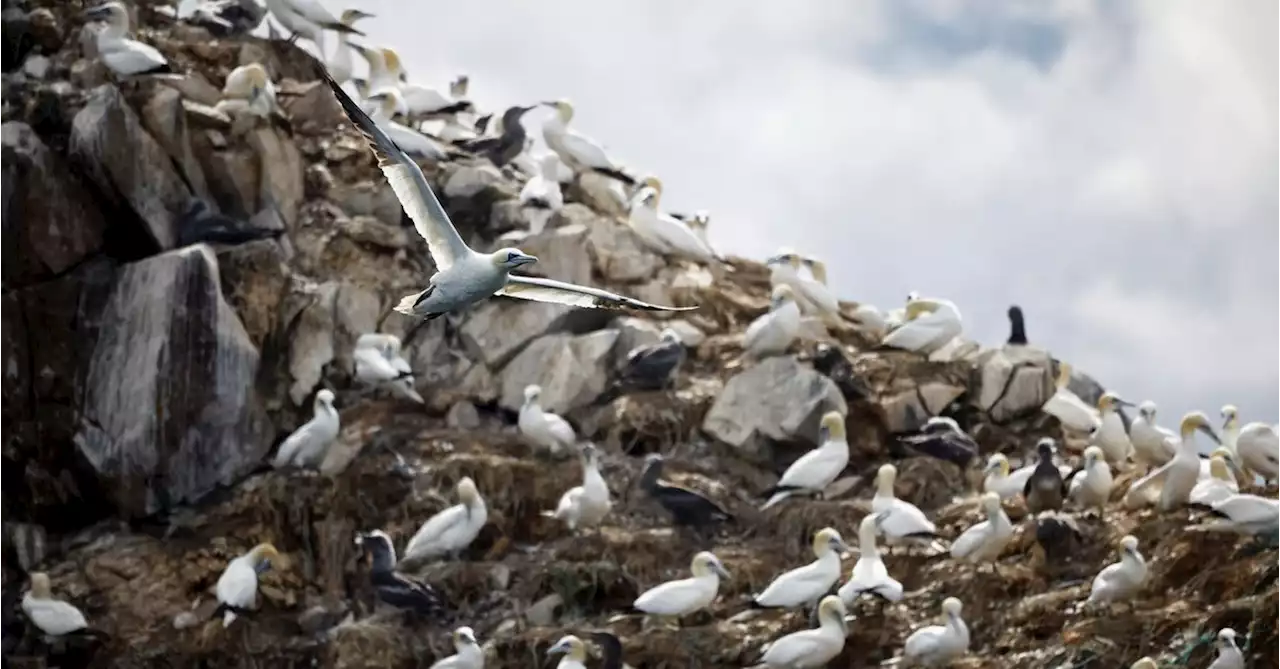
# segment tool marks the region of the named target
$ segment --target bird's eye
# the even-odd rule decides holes
[[[514,252],[509,252],[507,256],[507,260],[508,262],[512,261],[517,258],[518,254]]]

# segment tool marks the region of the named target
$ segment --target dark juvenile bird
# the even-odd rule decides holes
[[[1077,552],[1082,540],[1082,535],[1074,518],[1064,513],[1056,511],[1047,511],[1037,515],[1035,521],[1035,537],[1037,542],[1044,554],[1046,562],[1058,562]]]
[[[607,631],[595,631],[588,634],[591,639],[600,649],[602,658],[601,669],[623,669],[623,648],[617,636]]]
[[[442,595],[430,585],[397,572],[395,568],[397,557],[390,537],[380,529],[366,533],[358,534],[354,542],[371,556],[370,582],[379,600],[391,606],[420,616],[443,617],[448,614],[448,604]]]
[[[1010,321],[1011,329],[1010,335],[1007,341],[1008,345],[1028,345],[1028,340],[1026,335],[1024,318],[1023,313],[1020,307],[1016,305],[1011,305],[1008,310],[1008,317]]]
[[[187,207],[177,223],[178,246],[185,246],[202,242],[234,245],[262,239],[279,237],[285,230],[272,230],[255,226],[246,221],[214,212],[204,200],[193,197],[188,202]]]
[[[1061,473],[1054,461],[1055,443],[1052,438],[1044,438],[1037,443],[1037,464],[1022,490],[1028,511],[1034,514],[1049,510],[1061,510],[1067,491],[1067,486]]]
[[[824,342],[815,347],[812,362],[814,370],[832,380],[847,400],[862,399],[868,395],[868,389],[854,376],[852,363],[839,346],[833,346]]]
[[[486,136],[457,143],[462,148],[485,157],[496,167],[503,167],[521,153],[525,147],[527,134],[520,117],[535,107],[514,106],[509,108],[496,120],[491,118],[482,125],[477,121],[477,129],[484,133],[490,123],[494,124],[494,132]]]
[[[958,424],[955,420],[947,417],[936,416],[928,419],[918,434],[899,437],[902,443],[918,453],[956,464],[961,468],[967,468],[972,459],[977,456],[979,449],[978,445]]]
[[[664,390],[674,385],[674,380],[686,356],[685,348],[678,332],[669,327],[662,331],[660,340],[652,344],[637,346],[629,352],[620,370],[618,376],[599,400],[605,404],[626,393],[640,391]]]
[[[664,459],[658,452],[647,455],[645,462],[646,466],[641,475],[640,486],[671,514],[674,524],[678,526],[690,526],[699,528],[721,522],[731,521],[733,517],[720,505],[697,492],[684,487],[661,480]]]

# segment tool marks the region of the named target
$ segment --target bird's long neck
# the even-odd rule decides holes
[[[1016,314],[1011,317],[1011,333],[1007,343],[1015,345],[1024,345],[1028,343],[1024,321],[1021,315]]]
[[[875,558],[879,555],[876,543],[876,530],[874,525],[859,528],[859,549],[861,557]]]
[[[1231,419],[1224,428],[1222,437],[1223,445],[1230,449],[1233,455],[1236,453],[1237,442],[1240,431],[1239,419]]]
[[[642,473],[640,481],[641,487],[648,490],[656,487],[661,475],[661,465],[654,463],[645,468]]]

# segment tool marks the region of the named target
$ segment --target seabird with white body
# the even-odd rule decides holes
[[[686,311],[697,307],[678,308],[655,305],[605,291],[547,279],[509,274],[512,269],[536,262],[536,258],[513,248],[506,248],[487,254],[476,253],[462,239],[419,168],[368,115],[364,113],[335,82],[326,79],[348,117],[367,138],[378,157],[379,165],[404,209],[411,217],[419,234],[427,241],[431,257],[437,269],[425,291],[403,298],[395,309],[403,314],[432,319],[497,294],[508,297],[580,307],[613,309],[630,308],[651,311]]]
[[[951,301],[938,298],[922,298],[909,302],[905,307],[906,321],[902,326],[889,332],[880,343],[881,347],[893,348],[917,352],[927,356],[941,348],[962,333],[962,322],[959,310]]]
[[[30,587],[21,600],[21,608],[24,614],[41,633],[50,637],[59,637],[88,629],[88,624],[82,612],[75,605],[53,597],[50,580],[45,572],[30,572]]]
[[[1157,404],[1147,399],[1138,406],[1138,415],[1130,424],[1129,436],[1135,460],[1151,469],[1165,464],[1174,457],[1176,450],[1174,446],[1177,442],[1177,435],[1172,431],[1156,424]]]
[[[246,553],[231,560],[216,582],[215,593],[219,605],[214,615],[223,612],[223,626],[228,627],[236,618],[238,613],[242,613],[256,609],[257,603],[259,576],[272,568],[271,560],[280,558],[276,549],[270,542],[257,545]]]
[[[656,252],[701,262],[710,262],[715,259],[715,253],[689,227],[684,221],[659,210],[664,187],[658,178],[650,176],[644,179],[638,192],[632,199],[627,220],[628,225],[646,245]]]
[[[1212,505],[1211,510],[1215,518],[1209,522],[1187,528],[1202,531],[1229,532],[1246,535],[1276,534],[1280,524],[1280,500],[1249,494],[1235,494],[1219,501]]]
[[[349,33],[340,31],[337,35],[337,43],[333,53],[329,58],[326,64],[329,73],[336,83],[342,84],[350,80],[353,74],[353,62],[351,46],[348,41]],[[353,27],[356,21],[375,16],[358,9],[346,9],[339,18],[339,22],[348,27]]]
[[[529,233],[538,235],[545,227],[547,222],[554,213],[562,208],[564,203],[563,196],[559,183],[555,178],[558,157],[553,154],[546,154],[539,163],[539,172],[529,179],[521,189],[518,200],[522,210],[526,211],[530,222]]]
[[[878,528],[886,538],[886,545],[906,541],[918,541],[926,543],[932,550],[940,551],[945,548],[936,541],[938,536],[936,527],[921,510],[912,503],[895,498],[894,487],[898,468],[891,464],[884,464],[877,470],[876,491],[872,500],[872,513],[883,516],[878,523]]]
[[[429,669],[484,669],[484,650],[478,643],[472,628],[463,625],[454,630],[452,637],[455,650],[455,654],[440,660],[432,664]]]
[[[128,37],[130,26],[128,11],[122,3],[113,1],[87,9],[82,13],[87,19],[104,23],[96,32],[96,44],[99,57],[110,71],[120,77],[139,75],[175,75],[174,71],[163,55],[154,47]]]
[[[587,650],[585,644],[577,637],[573,635],[566,635],[556,642],[547,652],[547,656],[563,655],[555,669],[586,669]]]
[[[1217,633],[1216,644],[1218,654],[1214,661],[1207,669],[1246,669],[1244,654],[1236,643],[1236,632],[1230,628],[1223,628]]]
[[[1140,591],[1145,583],[1148,573],[1148,568],[1144,558],[1138,550],[1138,540],[1133,535],[1126,535],[1120,540],[1121,561],[1107,566],[1100,571],[1093,581],[1086,604],[1107,604],[1127,600]]]
[[[1072,369],[1069,364],[1060,362],[1057,376],[1055,380],[1055,394],[1041,407],[1042,411],[1056,417],[1065,427],[1077,432],[1088,433],[1100,425],[1101,419],[1096,408],[1090,406],[1068,388]]]
[[[849,550],[838,532],[833,528],[827,527],[815,533],[811,545],[816,560],[806,565],[788,571],[778,576],[760,593],[752,599],[752,608],[789,608],[812,605],[820,600],[841,577],[841,555]]]
[[[571,532],[580,528],[595,527],[601,522],[611,509],[612,504],[608,488],[599,470],[599,451],[593,444],[587,443],[581,447],[581,458],[583,473],[582,485],[571,488],[562,495],[555,511],[543,511],[542,516],[561,520]]]
[[[519,412],[517,426],[522,435],[536,446],[556,454],[575,445],[577,441],[576,433],[570,424],[559,415],[543,410],[539,402],[542,391],[541,386],[530,384],[524,389],[524,402]]]
[[[997,561],[1001,553],[1011,540],[1014,529],[1012,524],[1001,506],[1000,496],[993,491],[983,494],[982,503],[987,519],[970,527],[955,540],[951,548],[951,556],[956,559],[965,560],[974,563]]]
[[[794,291],[789,285],[781,284],[772,289],[770,311],[756,318],[746,329],[743,340],[744,351],[750,358],[759,359],[784,354],[799,334],[801,319],[799,308],[794,298]]]
[[[407,115],[408,109],[403,99],[399,94],[399,82],[387,68],[385,49],[365,47],[360,45],[350,44],[350,46],[364,58],[368,67],[368,74],[361,92],[362,100],[359,106],[368,114],[373,114],[376,110],[379,103],[369,103],[370,96],[390,91],[395,91],[393,98],[395,102],[394,114]],[[358,84],[358,80],[352,80]],[[357,84],[357,90],[361,89]]]
[[[574,116],[575,111],[571,102],[565,99],[541,103],[553,108],[556,112],[543,123],[542,129],[544,140],[549,148],[557,154],[567,165],[576,170],[590,170],[613,178],[632,186],[636,185],[636,180],[621,169],[607,154],[601,145],[568,127]]]
[[[1119,413],[1119,406],[1134,406],[1111,392],[1104,392],[1098,401],[1099,421],[1098,430],[1092,434],[1092,441],[1101,448],[1108,463],[1118,465],[1126,462],[1132,447],[1123,419]]]
[[[759,509],[765,510],[798,493],[818,495],[840,475],[848,464],[849,454],[844,418],[839,412],[831,411],[822,417],[820,427],[820,445],[804,454],[785,470],[777,484],[762,494],[769,498]]]
[[[1223,433],[1223,444],[1231,451],[1237,462],[1247,471],[1262,477],[1267,481],[1276,480],[1280,475],[1280,437],[1277,426],[1254,421],[1240,428],[1237,408],[1232,405],[1227,405],[1222,408],[1221,413],[1224,420]]]
[[[322,58],[327,51],[323,40],[325,30],[362,35],[363,33],[350,26],[344,24],[317,0],[264,0],[266,7],[280,24],[292,33],[288,41],[294,41],[300,37],[305,38],[313,42]]]
[[[859,557],[850,573],[849,580],[838,589],[837,595],[848,606],[852,606],[855,600],[863,594],[873,595],[889,602],[901,601],[904,592],[902,584],[890,576],[878,549],[876,539],[879,530],[878,523],[889,514],[886,513],[870,513],[863,517],[859,525]]]
[[[1194,434],[1199,430],[1216,442],[1220,441],[1209,424],[1206,416],[1200,412],[1190,412],[1184,416],[1180,424],[1179,437],[1174,458],[1132,484],[1124,497],[1125,504],[1131,508],[1155,503],[1161,511],[1169,511],[1187,503],[1191,492],[1199,479],[1201,468],[1199,453]]]
[[[367,117],[376,124],[399,149],[408,154],[419,156],[433,162],[439,162],[448,158],[448,152],[442,143],[392,119],[395,110],[402,104],[399,91],[393,88],[374,93],[365,98],[366,103],[374,105],[373,110]]]
[[[695,555],[691,563],[692,577],[663,583],[640,594],[634,602],[633,607],[637,610],[650,615],[661,617],[678,617],[692,613],[708,606],[716,599],[721,578],[729,579],[730,575],[721,562],[712,552],[702,551]]]
[[[1113,482],[1113,475],[1101,449],[1096,446],[1089,446],[1084,453],[1084,459],[1081,470],[1070,477],[1068,485],[1068,497],[1083,508],[1095,508],[1101,511],[1108,501]]]
[[[409,563],[428,560],[447,554],[455,558],[474,541],[487,521],[487,506],[471,477],[463,477],[456,483],[455,490],[460,503],[439,511],[424,523],[413,536],[406,547],[400,563]]]
[[[1190,493],[1188,500],[1190,504],[1209,507],[1239,492],[1238,484],[1229,465],[1230,451],[1225,447],[1218,447],[1210,457],[1210,476],[1197,481]]]
[[[962,604],[958,598],[949,597],[942,602],[942,608],[945,619],[944,625],[933,625],[924,627],[913,632],[904,643],[903,658],[903,666],[946,666],[968,652],[970,637],[967,625],[961,616]]]
[[[378,333],[369,333],[358,338],[352,353],[356,379],[368,385],[384,387],[391,391],[393,395],[421,404],[425,402],[415,387],[415,380],[410,363],[400,355],[401,341],[396,335]]]
[[[770,286],[787,285],[791,287],[798,306],[804,315],[835,319],[839,319],[839,306],[838,302],[825,283],[827,279],[825,265],[815,259],[802,256],[791,248],[782,247],[765,262],[770,271]],[[806,264],[813,278],[802,277],[799,270]]]
[[[334,393],[326,388],[317,392],[313,405],[313,418],[293,432],[282,442],[272,463],[276,469],[291,467],[318,470],[340,430],[340,421],[338,411],[333,407]]]
[[[214,108],[232,117],[244,115],[267,119],[273,116],[283,119],[287,117],[278,102],[275,88],[269,77],[267,70],[259,63],[250,63],[236,68],[229,73],[224,83],[219,101]]]
[[[825,596],[818,605],[818,627],[790,633],[770,643],[760,659],[761,666],[777,669],[817,669],[825,666],[842,652],[848,632],[847,610],[840,598],[835,596]]]
[[[407,110],[406,115],[414,118],[447,114],[470,110],[474,107],[470,101],[455,99],[433,88],[410,83],[398,53],[393,48],[383,48],[382,52],[387,70],[392,79],[398,82],[398,89]]]

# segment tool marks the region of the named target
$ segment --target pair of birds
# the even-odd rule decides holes
[[[663,184],[659,178],[651,176],[641,182],[629,205],[627,224],[645,246],[662,255],[688,259],[696,262],[709,263],[721,258],[710,246],[705,236],[705,223],[709,220],[704,213],[689,218],[660,211],[661,198],[663,194]],[[696,233],[695,228],[701,230],[703,234]]]

